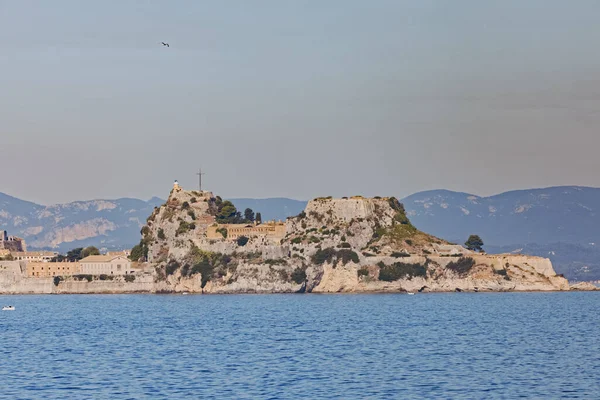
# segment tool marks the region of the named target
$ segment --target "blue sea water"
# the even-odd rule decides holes
[[[325,399],[458,398],[481,399],[506,398],[600,398],[600,293],[475,293],[398,295],[211,295],[132,295],[0,296],[0,305],[14,305],[17,310],[0,312],[0,398],[57,398],[129,399],[146,398]]]

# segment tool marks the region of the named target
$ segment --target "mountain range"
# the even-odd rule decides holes
[[[470,234],[481,235],[489,252],[512,252],[549,257],[555,265],[556,270],[573,280],[600,280],[600,188],[563,186],[542,189],[512,191],[487,197],[445,190],[435,190],[416,193],[401,200],[413,224],[423,231],[456,243],[463,243]],[[0,228],[26,239],[29,249],[50,249],[63,252],[71,248],[92,245],[108,249],[129,248],[139,241],[141,227],[154,208],[164,203],[160,198],[153,198],[147,201],[128,198],[112,200],[93,200],[46,206],[22,200],[0,193]],[[240,211],[250,207],[256,212],[261,212],[263,221],[274,219],[281,220],[299,214],[308,202],[283,198],[252,199],[240,198],[231,200]]]

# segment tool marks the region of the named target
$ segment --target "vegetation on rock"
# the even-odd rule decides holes
[[[291,277],[292,281],[296,283],[297,284],[301,284],[305,282],[307,278],[306,272],[304,268],[300,267],[298,267],[292,272]]]
[[[427,267],[428,266],[416,263],[408,263],[398,262],[391,265],[387,265],[381,262],[377,265],[380,267],[379,276],[379,280],[390,282],[405,278],[410,279],[414,277],[427,277]]]
[[[461,257],[456,261],[452,261],[447,264],[446,268],[455,272],[461,275],[467,274],[472,268],[475,264],[475,260],[470,257]]]
[[[327,263],[331,264],[335,268],[340,261],[344,265],[351,261],[355,263],[359,263],[359,258],[358,254],[351,250],[345,249],[337,250],[333,248],[327,248],[325,249],[318,249],[311,259],[315,264],[320,265]]]
[[[239,236],[237,239],[237,243],[238,245],[243,247],[244,246],[248,243],[249,239],[248,237],[244,236]]]

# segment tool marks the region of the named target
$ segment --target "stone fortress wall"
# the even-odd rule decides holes
[[[9,236],[7,230],[0,230],[0,250],[8,250],[12,252],[26,252],[26,244],[24,239],[13,236]]]

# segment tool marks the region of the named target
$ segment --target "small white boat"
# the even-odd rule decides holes
[[[14,311],[15,309],[15,307],[13,306],[4,306],[2,309],[2,311]]]
[[[415,293],[413,292],[407,292],[408,295],[415,295]]]

